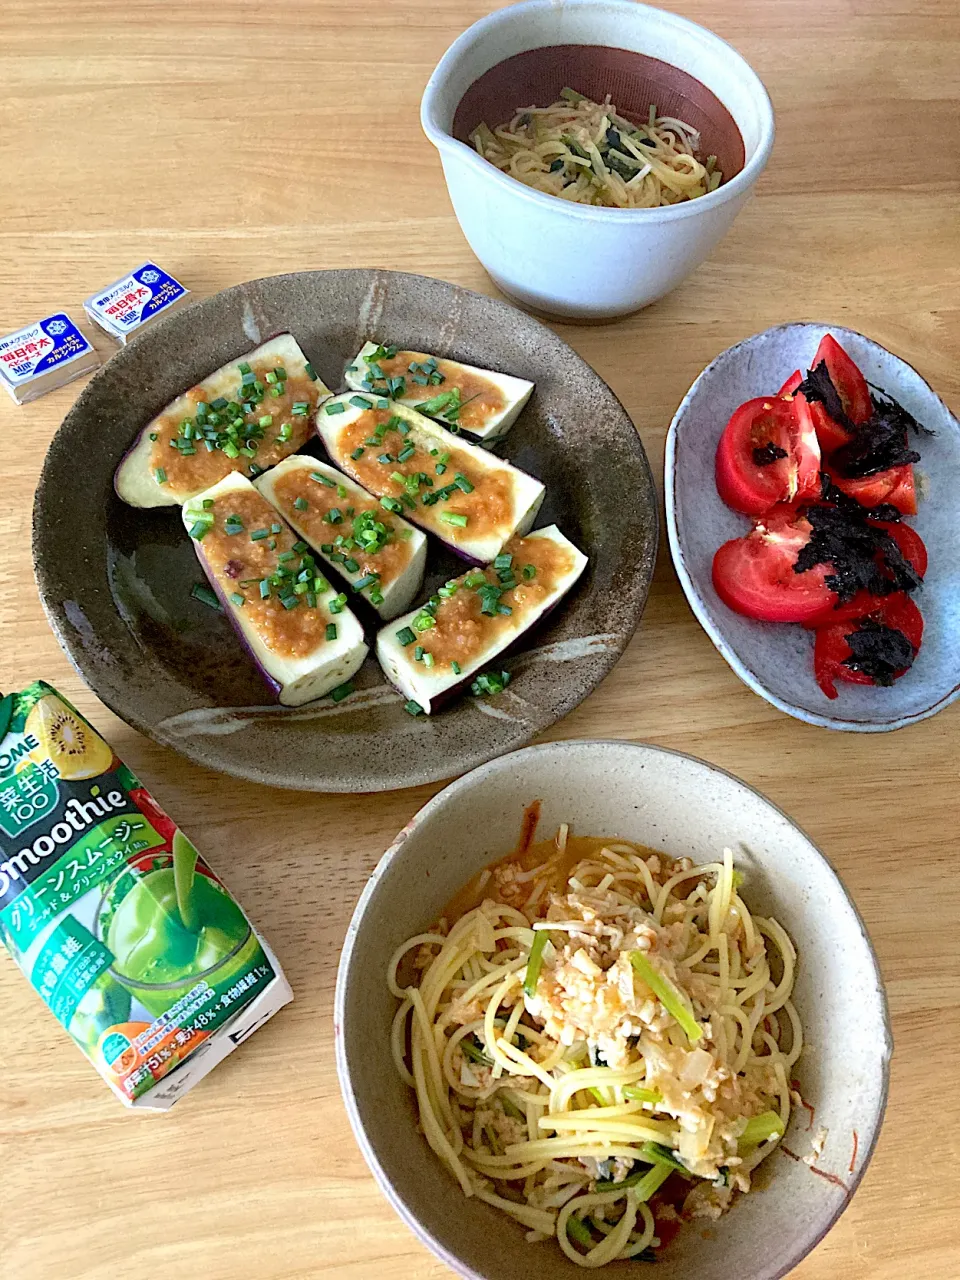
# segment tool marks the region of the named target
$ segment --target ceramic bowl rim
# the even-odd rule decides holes
[[[499,768],[519,766],[532,757],[613,747],[686,760],[747,790],[798,833],[834,880],[851,911],[872,967],[876,990],[879,996],[883,1042],[881,1090],[876,1100],[874,1125],[861,1165],[851,1176],[847,1193],[818,1223],[811,1236],[782,1267],[757,1274],[744,1280],[781,1280],[814,1250],[830,1231],[851,1202],[874,1155],[885,1118],[890,1086],[890,1065],[894,1047],[888,998],[877,956],[859,907],[832,862],[800,825],[763,792],[719,765],[682,751],[652,743],[610,738],[562,739],[525,747],[480,765],[446,785],[412,816],[381,856],[366,883],[349,922],[339,958],[334,997],[334,1031],[335,1061],[341,1096],[355,1140],[383,1196],[414,1235],[451,1269],[468,1280],[485,1280],[485,1276],[448,1250],[407,1207],[380,1162],[361,1120],[342,1031],[351,963],[366,911],[387,871],[402,857],[410,836],[425,822],[456,802],[487,774]]]
[[[886,355],[909,369],[941,406],[960,432],[960,422],[922,374],[906,360],[867,335],[847,326],[815,321],[799,320],[785,322],[747,336],[719,353],[705,367],[693,382],[677,409],[667,433],[664,460],[664,506],[667,537],[674,568],[689,606],[713,645],[744,684],[779,710],[804,723],[835,731],[871,733],[891,732],[932,717],[960,698],[960,672],[953,688],[929,706],[919,711],[881,721],[861,721],[814,711],[790,702],[769,690],[750,670],[714,623],[688,569],[679,534],[677,515],[677,438],[681,422],[702,380],[708,377],[719,363],[736,351],[770,334],[789,329],[806,328],[828,331],[837,335],[848,333],[884,351]]]
[[[573,203],[536,190],[501,172],[443,127],[439,122],[438,98],[461,56],[510,20],[506,16],[517,13],[548,13],[556,10],[555,0],[525,0],[491,13],[469,26],[447,49],[431,74],[422,96],[420,116],[423,131],[439,152],[469,166],[499,187],[502,192],[532,202],[534,207],[564,215],[576,221],[638,227],[655,222],[672,222],[704,214],[748,193],[766,167],[775,139],[774,109],[764,83],[740,52],[709,29],[682,16],[632,0],[601,0],[605,7],[618,9],[633,25],[640,25],[652,15],[687,38],[692,43],[712,46],[736,67],[742,83],[750,89],[758,115],[760,137],[755,149],[738,174],[712,192],[679,204],[647,209],[623,209]],[[597,0],[565,0],[566,8],[590,8]],[[741,125],[730,111],[738,130]]]

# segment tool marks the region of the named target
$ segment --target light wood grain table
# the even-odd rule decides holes
[[[76,676],[47,629],[30,569],[31,501],[45,448],[78,391],[77,383],[23,409],[0,397],[0,685],[9,690],[42,675],[76,701],[193,836],[279,952],[297,1000],[166,1116],[127,1115],[50,1017],[6,956],[0,956],[0,1271],[1,1280],[116,1280],[116,1276],[203,1276],[205,1280],[288,1280],[325,1275],[438,1278],[447,1274],[382,1201],[353,1141],[339,1098],[332,1055],[331,1006],[338,951],[353,904],[383,848],[436,788],[354,797],[287,794],[213,775],[142,738],[104,710]],[[424,273],[494,293],[452,216],[436,155],[418,129],[418,97],[433,65],[454,37],[487,9],[483,0],[134,0],[3,0],[0,24],[0,334],[64,306],[77,316],[84,296],[151,256],[201,296],[256,276],[300,269],[374,265]],[[673,6],[734,42],[767,82],[778,114],[778,142],[757,194],[712,258],[666,301],[612,327],[559,329],[627,404],[657,472],[669,420],[692,379],[719,350],[785,319],[825,320],[858,327],[914,364],[960,410],[960,0],[674,0]],[[844,1218],[794,1274],[803,1280],[900,1280],[904,1274],[951,1280],[960,1275],[960,955],[956,864],[960,706],[894,735],[836,735],[784,717],[738,682],[693,619],[664,554],[644,619],[629,650],[602,687],[548,737],[611,736],[662,743],[714,761],[760,788],[804,827],[838,867],[867,921],[888,983],[897,1045],[888,1118],[873,1164]]]

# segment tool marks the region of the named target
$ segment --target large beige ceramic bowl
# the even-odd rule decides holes
[[[395,1003],[384,984],[388,957],[401,942],[431,923],[456,891],[481,867],[514,846],[525,805],[542,800],[541,835],[566,820],[581,834],[619,836],[698,861],[710,861],[728,844],[747,876],[742,894],[753,911],[776,915],[797,943],[799,963],[795,1000],[810,1046],[795,1068],[805,1098],[816,1110],[812,1132],[805,1111],[797,1109],[782,1145],[770,1158],[766,1187],[742,1199],[716,1224],[689,1224],[665,1251],[656,1280],[776,1280],[798,1263],[836,1221],[861,1178],[879,1133],[886,1097],[891,1044],[883,986],[862,921],[833,869],[809,839],[777,808],[747,785],[703,761],[655,747],[618,742],[572,741],[529,747],[482,766],[445,788],[414,817],[381,860],[356,909],[343,950],[336,994],[337,1064],[348,1113],[361,1149],[387,1198],[416,1234],[450,1266],[472,1280],[572,1280],[585,1274],[552,1243],[526,1244],[523,1228],[477,1200],[466,1200],[419,1133],[411,1094],[395,1073],[388,1044]],[[815,1171],[798,1158],[810,1154],[812,1140],[822,1127],[827,1137]],[[610,1267],[612,1276],[636,1270],[636,1263]]]

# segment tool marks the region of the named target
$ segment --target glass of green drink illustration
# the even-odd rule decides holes
[[[134,874],[128,866],[106,889],[99,908],[98,934],[115,957],[111,973],[151,1013],[158,1017],[203,980],[222,992],[264,958],[258,939],[239,907],[211,877],[196,870],[198,851],[178,829],[173,838],[173,855],[157,855],[146,870]]]

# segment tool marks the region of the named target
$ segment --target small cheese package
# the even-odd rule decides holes
[[[111,337],[124,344],[146,326],[178,309],[189,300],[189,292],[182,284],[156,264],[148,261],[85,300],[83,306],[89,318]]]
[[[58,388],[99,367],[101,361],[95,349],[66,313],[59,312],[33,323],[0,339],[0,381],[16,403],[22,405]]]
[[[196,848],[88,722],[49,685],[39,681],[0,700],[0,938],[36,992],[125,1106],[165,1111],[293,997],[275,956]]]

